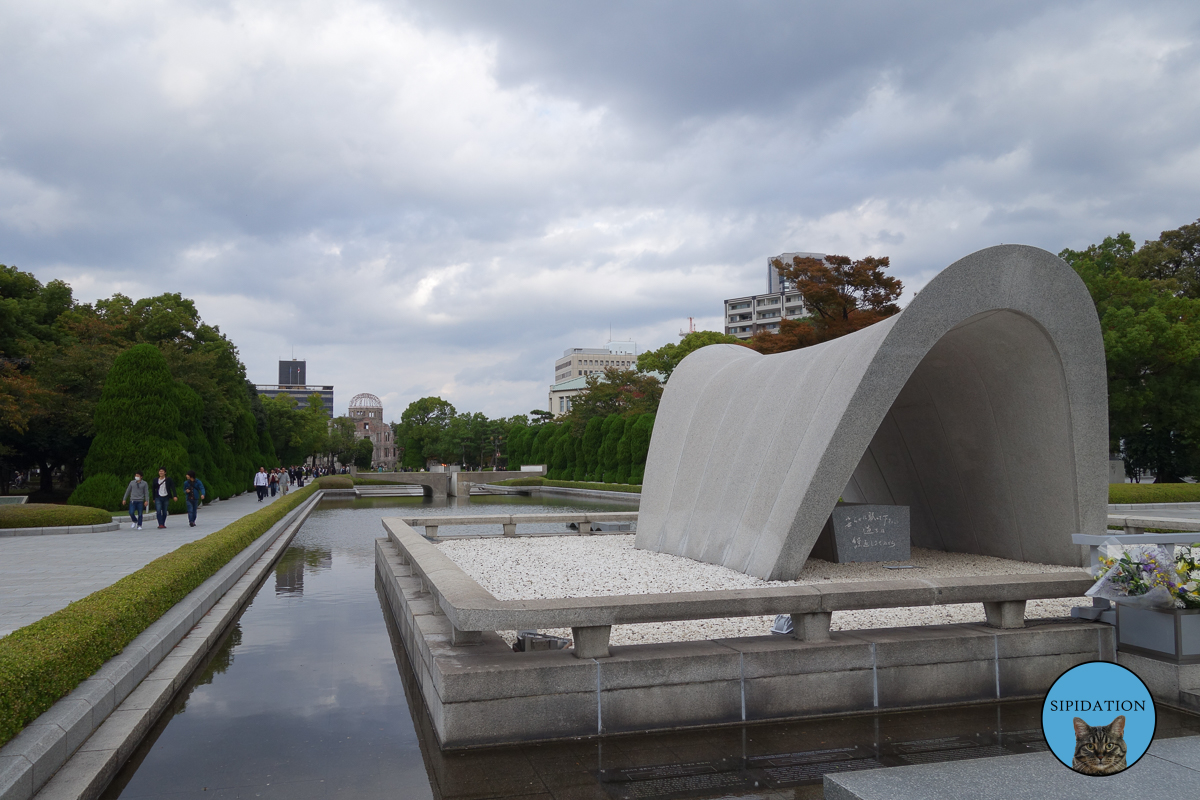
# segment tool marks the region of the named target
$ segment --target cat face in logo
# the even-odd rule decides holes
[[[1110,775],[1126,770],[1126,745],[1123,738],[1125,716],[1121,715],[1105,726],[1089,726],[1082,718],[1074,717],[1074,727],[1076,735],[1076,745],[1072,767],[1075,771],[1089,775]]]

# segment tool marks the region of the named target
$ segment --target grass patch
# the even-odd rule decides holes
[[[24,504],[0,505],[0,529],[94,525],[112,522],[113,512],[86,506],[71,506],[50,504],[26,503]]]
[[[371,479],[355,477],[353,480],[354,485],[382,485],[386,486],[405,485],[414,485],[403,481],[389,480]]]
[[[313,483],[205,537],[182,546],[112,584],[0,639],[0,746],[124,649],[132,640],[312,494],[318,487]]]
[[[316,479],[316,483],[320,488],[329,490],[336,489],[352,489],[354,485],[353,479],[348,476],[332,475],[330,476],[322,476]]]
[[[634,493],[641,493],[641,485],[601,483],[553,480],[540,477],[529,477],[492,482],[492,485],[521,487],[528,486],[539,486],[561,488],[569,488]]]
[[[1120,483],[1122,484],[1109,484],[1109,503],[1120,504],[1194,502],[1200,502],[1200,483],[1195,484],[1189,483],[1147,484]]]

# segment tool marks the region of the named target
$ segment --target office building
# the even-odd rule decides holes
[[[601,374],[609,367],[628,370],[636,368],[636,343],[629,341],[609,342],[604,348],[572,348],[564,351],[564,356],[555,363],[554,383],[558,383],[577,377],[593,374]]]
[[[550,388],[548,410],[556,417],[568,412],[571,407],[571,398],[586,389],[586,379],[588,375],[603,375],[607,368],[631,370],[636,368],[636,343],[630,341],[610,342],[604,348],[571,348],[564,351],[564,355],[555,364],[555,379]]]
[[[806,316],[807,312],[800,294],[786,285],[771,262],[777,259],[789,263],[796,257],[806,257],[824,260],[826,254],[799,252],[792,252],[779,255],[767,261],[767,293],[729,299],[724,301],[725,333],[747,340],[760,331],[778,332],[781,319],[798,319]]]
[[[306,382],[306,360],[279,360],[279,383],[274,385],[255,385],[256,391],[263,396],[273,398],[283,395],[292,397],[300,407],[307,406],[309,397],[314,394],[319,396],[330,419],[334,414],[334,386],[309,386]]]

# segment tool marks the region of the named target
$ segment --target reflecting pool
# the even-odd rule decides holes
[[[707,798],[722,797],[821,798],[820,777],[827,772],[1045,750],[1038,727],[1041,703],[1004,703],[936,710],[550,743],[445,754],[439,751],[394,627],[374,586],[374,546],[383,516],[493,514],[527,511],[626,510],[631,505],[530,497],[478,497],[465,504],[410,498],[325,501],[311,516],[210,658],[194,675],[105,794],[109,798],[439,798],[465,800],[492,798]],[[1200,735],[1200,719],[1160,708],[1158,736]]]

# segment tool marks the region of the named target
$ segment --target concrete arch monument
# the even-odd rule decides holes
[[[1069,565],[1082,564],[1081,548],[1071,543],[1070,534],[1106,527],[1108,429],[1106,372],[1102,338],[1094,306],[1083,283],[1069,266],[1049,252],[1028,246],[1004,245],[973,253],[943,270],[896,316],[845,337],[802,350],[767,356],[736,345],[709,346],[689,355],[674,372],[661,401],[648,457],[635,546],[723,565],[764,579],[791,579],[801,570],[839,496],[849,501],[909,505],[913,546]]]

